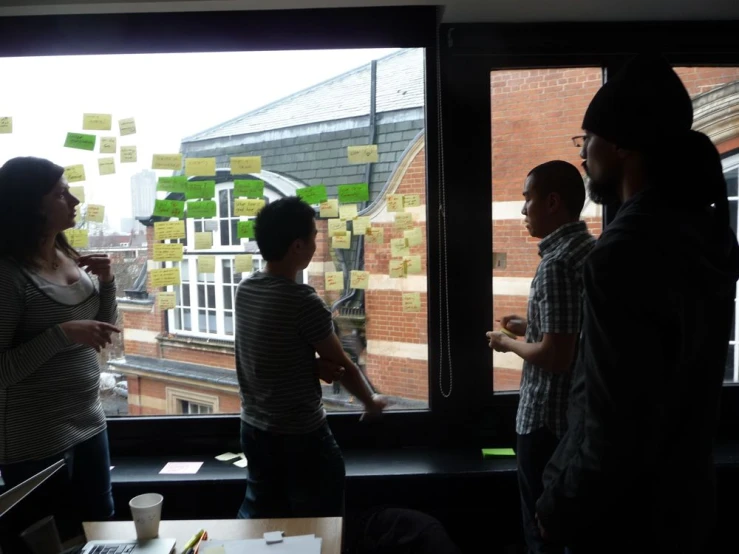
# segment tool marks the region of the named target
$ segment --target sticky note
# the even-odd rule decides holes
[[[338,190],[339,203],[355,203],[369,201],[369,189],[367,183],[362,183],[358,184],[339,185]]]
[[[208,546],[205,543],[203,554],[227,554],[226,550],[224,545],[212,546]],[[235,462],[234,465],[238,465],[239,462]],[[246,467],[245,463],[244,466],[239,467]]]
[[[253,239],[255,238],[254,231],[254,220],[250,220],[246,221],[239,221],[237,228],[237,238],[242,239],[242,238]]]
[[[172,292],[161,292],[157,294],[157,305],[160,310],[165,310],[174,309],[176,306],[176,293]]]
[[[64,176],[68,183],[79,182],[86,180],[84,166],[80,164],[78,165],[66,166],[64,169]]]
[[[350,272],[350,288],[355,289],[369,289],[369,277],[370,273],[367,271],[362,271],[354,270]]]
[[[187,158],[185,161],[185,176],[216,176],[215,157],[209,158]]]
[[[328,236],[331,237],[336,236],[337,232],[346,231],[346,222],[339,219],[329,219],[328,222]]]
[[[234,201],[234,216],[256,216],[261,209],[265,206],[265,201],[261,199],[237,198]]]
[[[202,199],[215,199],[215,188],[216,184],[215,180],[207,180],[202,182]]]
[[[402,293],[402,308],[404,313],[420,312],[421,308],[421,304],[420,293],[416,292],[411,293]]]
[[[156,189],[157,191],[172,192],[185,193],[188,185],[188,180],[186,176],[173,176],[171,177],[159,177]]]
[[[244,255],[235,255],[234,272],[237,273],[248,273],[253,271],[253,256],[249,254]]]
[[[153,269],[149,271],[152,287],[156,288],[173,285],[180,285],[180,269],[176,267],[172,268]]]
[[[213,237],[212,232],[195,232],[195,249],[198,250],[208,249],[212,248],[213,242]]]
[[[73,248],[84,248],[88,247],[89,243],[89,237],[87,229],[70,229],[64,232],[68,241]]]
[[[352,236],[351,232],[347,232],[343,235],[336,235],[332,237],[332,248],[337,249],[351,249],[351,240]]]
[[[297,189],[296,192],[297,196],[307,203],[312,205],[319,204],[324,201],[328,200],[325,185],[318,185]]]
[[[91,204],[87,206],[86,215],[86,220],[89,222],[102,223],[104,220],[105,207],[101,205],[95,205]]]
[[[279,543],[283,541],[283,531],[274,531],[272,532],[266,532],[262,535],[264,539],[267,544],[272,544]]]
[[[391,245],[391,257],[402,257],[410,255],[410,250],[406,238],[397,238],[395,239],[391,239],[390,243]]]
[[[195,201],[187,202],[187,217],[194,219],[203,219],[216,217],[216,201],[208,200],[206,201]]]
[[[418,246],[422,244],[423,238],[422,231],[420,227],[416,227],[404,231],[404,237],[406,240],[409,247]]]
[[[197,269],[198,273],[206,274],[210,274],[215,273],[216,261],[215,256],[211,255],[206,255],[202,256],[197,256]]]
[[[347,220],[351,220],[355,219],[358,215],[358,210],[356,204],[346,204],[340,206],[339,211],[339,215],[340,219],[345,221]]]
[[[85,203],[85,190],[83,186],[71,186],[69,188],[70,192],[81,204]]]
[[[182,165],[182,154],[154,154],[152,161],[152,169],[175,170],[180,170]]]
[[[100,137],[100,153],[116,153],[117,149],[117,137]]]
[[[370,218],[367,216],[359,216],[354,219],[352,223],[353,227],[353,231],[355,235],[365,235],[368,227],[370,227]]]
[[[183,245],[178,243],[155,243],[153,246],[153,260],[161,262],[166,261],[181,261],[183,258]]]
[[[407,194],[403,196],[403,203],[404,207],[417,207],[421,205],[420,194]]]
[[[378,163],[378,149],[377,145],[361,145],[359,146],[349,146],[347,150],[348,163],[352,164],[373,163]]]
[[[234,197],[261,198],[264,196],[264,182],[261,180],[234,180]]]
[[[492,457],[513,457],[516,455],[514,450],[511,448],[486,448],[482,450],[483,458]]]
[[[68,133],[64,145],[64,147],[84,150],[93,151],[96,143],[96,136],[87,134],[75,133]]]
[[[89,113],[85,113],[83,116],[83,124],[82,126],[83,130],[111,130],[112,124],[112,116],[109,114]]]
[[[387,196],[387,212],[404,212],[404,200],[403,195],[397,194],[391,194]]]
[[[0,117],[0,134],[12,134],[13,128],[12,117]]]
[[[134,118],[125,118],[119,120],[120,135],[123,136],[131,135],[136,133],[136,127]]]
[[[406,266],[406,274],[419,274],[422,272],[421,257],[422,256],[417,255],[413,256],[404,256],[403,261]]]
[[[240,457],[239,454],[230,452],[226,452],[215,457],[216,460],[221,461],[229,461]]]
[[[339,217],[339,206],[338,199],[329,199],[325,201],[320,203],[320,217],[325,218],[334,218]]]
[[[252,173],[257,173],[261,172],[261,156],[252,156],[250,157],[231,157],[230,160],[231,174],[234,175]]]
[[[196,474],[204,462],[169,462],[158,472],[161,474]]]
[[[132,163],[137,162],[137,146],[121,146],[120,153],[120,159],[121,163]]]
[[[216,182],[213,180],[207,180],[205,181],[187,181],[184,187],[185,191],[186,199],[203,199],[207,200],[215,198],[215,186]]]
[[[406,266],[403,260],[397,259],[391,259],[389,263],[389,276],[392,278],[406,278]]]
[[[411,229],[413,226],[413,214],[408,212],[401,213],[396,213],[394,217],[394,224],[395,228],[402,229]]]
[[[384,244],[384,229],[381,227],[367,227],[365,230],[365,242],[368,244]]]
[[[115,174],[115,157],[106,157],[104,158],[99,158],[98,160],[99,174],[102,176]]]
[[[343,272],[325,272],[325,291],[344,291]]]
[[[155,240],[179,239],[186,237],[185,222],[182,220],[177,221],[155,222],[154,225]]]
[[[169,200],[162,200],[156,199],[154,209],[152,215],[163,217],[181,217],[184,213],[185,201]]]
[[[233,466],[234,465],[241,468],[246,468],[247,466],[247,462],[246,458],[241,458],[233,463]],[[225,550],[222,553],[214,552],[210,554],[225,554]]]

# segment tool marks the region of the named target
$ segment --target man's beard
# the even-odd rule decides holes
[[[601,205],[612,204],[620,202],[618,194],[618,184],[605,181],[594,181],[589,175],[586,180],[586,185],[589,198],[595,203]]]

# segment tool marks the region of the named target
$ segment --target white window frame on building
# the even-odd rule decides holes
[[[733,351],[733,379],[726,382],[739,382],[739,345],[739,327],[736,323],[736,312],[734,318],[734,335],[729,342],[730,349],[730,359]],[[733,172],[737,180],[737,186],[739,186],[739,153],[727,157],[722,160],[723,170],[726,178]],[[733,204],[733,213],[736,218],[731,223],[735,230],[739,228],[739,191],[733,190],[733,195],[730,190],[728,198],[730,205]],[[737,292],[735,296],[735,307],[739,296],[739,282],[737,285]]]
[[[166,387],[166,399],[167,413],[181,415],[202,415],[219,413],[219,397],[216,395],[212,395],[171,387]]]

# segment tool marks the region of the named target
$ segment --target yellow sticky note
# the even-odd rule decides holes
[[[79,182],[86,180],[84,166],[80,164],[78,165],[66,166],[64,169],[64,176],[67,180],[68,183]]]
[[[413,214],[405,212],[403,213],[396,213],[395,215],[394,224],[396,228],[403,229],[411,229],[413,226]]]
[[[368,227],[370,227],[370,220],[369,216],[357,216],[353,221],[353,231],[355,235],[365,235]]]
[[[104,220],[105,207],[101,205],[93,205],[91,204],[87,206],[86,214],[86,218],[88,222],[102,223]]]
[[[406,194],[403,198],[403,205],[406,207],[417,207],[421,205],[420,194]]]
[[[409,313],[416,312],[420,312],[421,308],[421,304],[420,293],[416,292],[411,293],[402,293],[402,306],[403,312]]]
[[[185,161],[185,176],[216,176],[215,158],[187,158]]]
[[[197,256],[197,269],[198,273],[207,274],[215,273],[216,261],[215,256],[209,255],[203,256]]]
[[[404,212],[404,202],[403,195],[397,194],[391,194],[387,196],[387,212]]]
[[[339,216],[339,206],[338,199],[330,199],[320,204],[320,217],[325,218],[335,218]]]
[[[180,170],[182,165],[182,154],[154,154],[152,161],[152,169],[173,170]]]
[[[265,205],[265,201],[262,199],[235,198],[234,201],[234,216],[256,216]]]
[[[121,146],[120,153],[120,159],[121,163],[132,163],[137,162],[137,146]]]
[[[421,257],[417,255],[415,256],[404,256],[403,260],[406,266],[406,274],[419,274],[422,272]]]
[[[81,204],[85,203],[85,190],[83,186],[71,186],[69,188],[71,193]],[[79,205],[76,207],[79,208]]]
[[[177,239],[186,238],[185,221],[181,220],[173,221],[155,222],[154,225],[155,240]]]
[[[84,248],[88,247],[89,243],[89,237],[87,229],[70,229],[64,232],[68,241],[73,248]]]
[[[350,288],[355,289],[369,289],[369,279],[370,273],[367,271],[360,271],[354,270],[350,272]]]
[[[420,227],[417,227],[404,231],[404,238],[407,240],[408,246],[412,247],[421,245],[423,241],[422,231]]]
[[[230,160],[231,174],[236,175],[261,172],[261,156],[252,156],[250,157],[231,157]]]
[[[389,276],[392,278],[406,278],[406,265],[402,259],[391,259],[389,263]]]
[[[236,273],[253,272],[253,256],[249,254],[245,255],[235,255],[235,265],[234,272]]]
[[[0,117],[0,134],[12,134],[13,128],[12,117]]]
[[[410,255],[410,250],[406,238],[397,238],[395,239],[391,239],[391,256],[400,258]]]
[[[99,174],[102,176],[115,174],[115,157],[108,157],[104,158],[98,158]]]
[[[348,160],[349,164],[378,163],[378,149],[377,145],[362,145],[360,146],[349,146],[347,150]]]
[[[384,244],[384,228],[380,227],[367,227],[365,230],[365,242],[368,244]]]
[[[134,134],[136,133],[136,127],[134,118],[126,118],[121,120],[117,123],[119,123],[120,135],[123,136]]]
[[[343,272],[325,272],[325,291],[344,291],[343,276]]]
[[[176,305],[176,293],[172,292],[161,292],[157,294],[157,302],[159,310],[165,310],[174,309]]]
[[[111,130],[112,124],[112,116],[109,114],[85,113],[83,116],[83,130]]]
[[[117,149],[117,137],[100,137],[100,153],[116,153]]]
[[[336,235],[337,232],[346,231],[346,222],[339,219],[329,219],[328,222],[328,233],[329,237],[337,236]]]
[[[332,248],[337,249],[351,249],[351,243],[352,233],[346,231],[344,235],[336,235],[332,237]]]
[[[340,219],[345,221],[347,220],[351,220],[355,219],[358,215],[358,210],[356,204],[345,204],[340,206],[339,211],[339,215]]]
[[[212,248],[213,242],[213,237],[212,232],[195,232],[195,249],[197,250],[208,249]]]
[[[171,268],[153,269],[149,271],[151,286],[154,288],[173,285],[180,285],[180,269],[177,267]]]
[[[183,245],[178,243],[155,243],[153,246],[153,261],[181,261],[183,258]]]

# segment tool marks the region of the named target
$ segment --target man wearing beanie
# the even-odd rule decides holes
[[[545,491],[537,503],[537,515],[542,534],[550,540],[568,546],[573,553],[705,553],[712,537],[715,513],[713,445],[739,271],[739,248],[730,225],[725,183],[718,153],[706,136],[691,130],[693,115],[691,99],[675,72],[661,57],[639,55],[597,92],[584,117],[581,155],[589,178],[590,198],[599,203],[622,203],[614,220],[606,228],[584,267],[583,328],[571,393],[567,432],[544,473]]]

